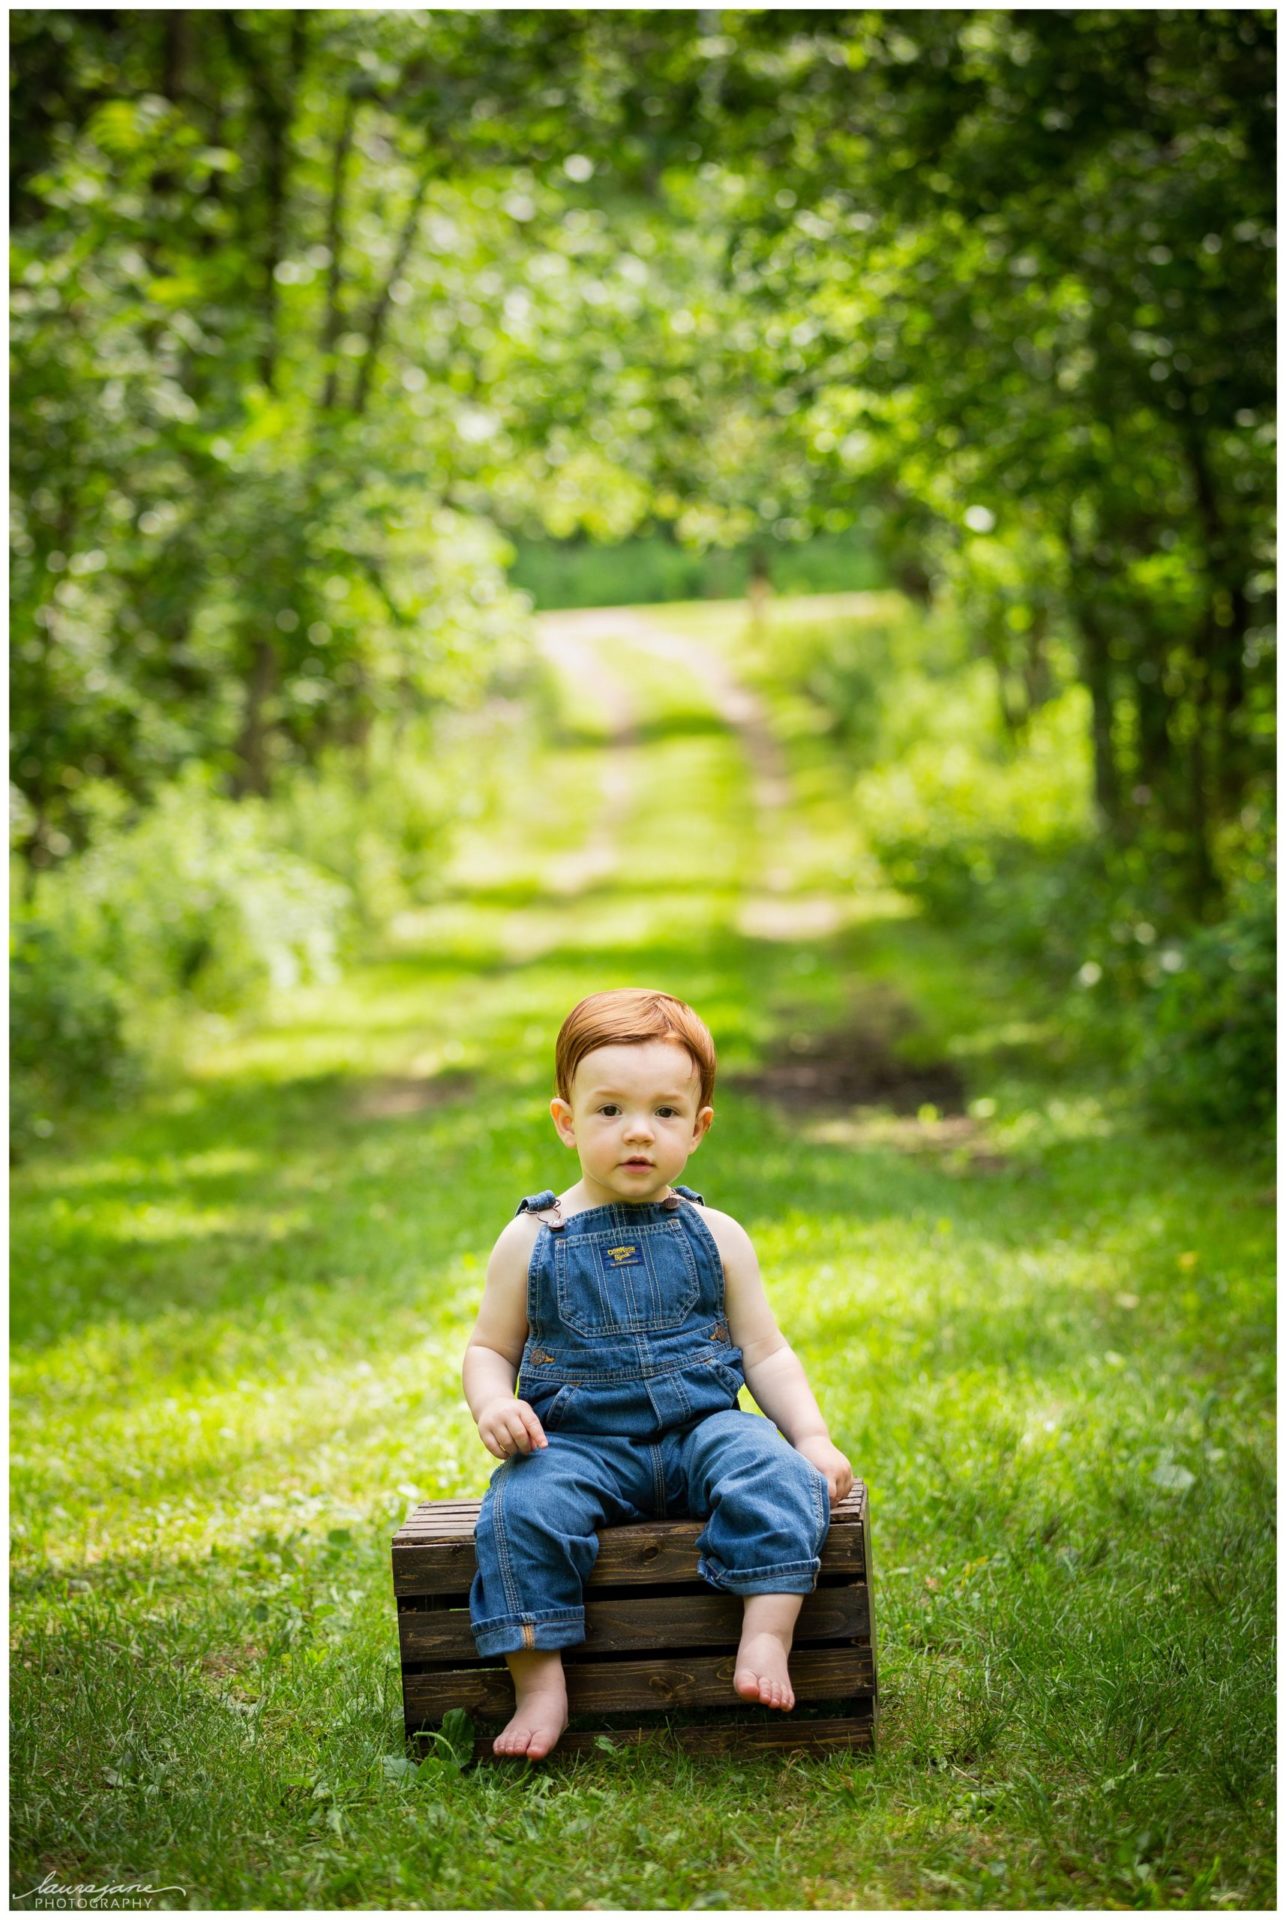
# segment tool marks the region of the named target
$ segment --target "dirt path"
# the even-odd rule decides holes
[[[750,770],[753,800],[761,836],[767,838],[773,819],[791,806],[791,785],[784,754],[767,721],[765,709],[757,696],[736,679],[724,661],[713,649],[703,649],[658,620],[640,619],[634,642],[656,658],[665,659],[700,683],[716,713],[738,738]],[[763,877],[772,891],[780,890],[789,884],[790,876],[785,870],[775,870]]]
[[[697,680],[716,714],[739,740],[750,772],[753,803],[762,837],[767,837],[773,821],[791,806],[791,787],[786,761],[758,698],[735,678],[724,660],[656,617],[626,607],[552,612],[538,617],[538,646],[550,664],[589,691],[607,714],[612,738],[603,758],[603,811],[587,844],[563,863],[561,891],[577,891],[611,867],[613,837],[630,795],[629,753],[638,743],[637,703],[603,656],[611,643],[623,642]],[[790,872],[781,867],[764,874],[765,885],[774,892],[789,886]]]
[[[754,937],[777,939],[827,936],[843,921],[843,908],[831,893],[798,894],[797,855],[808,837],[795,798],[786,758],[759,697],[738,678],[718,649],[691,638],[658,607],[647,611],[631,608],[581,609],[546,613],[537,620],[538,644],[547,661],[597,701],[608,718],[611,737],[602,754],[602,809],[584,846],[551,865],[550,890],[566,898],[603,881],[616,867],[618,829],[633,796],[632,757],[639,744],[637,700],[610,665],[612,644],[623,644],[697,682],[714,712],[739,744],[748,771],[755,837],[761,850],[755,890],[746,895],[736,915],[738,929]]]
[[[629,689],[604,660],[605,644],[624,639],[636,644],[647,631],[647,623],[631,610],[568,610],[538,616],[537,645],[545,660],[570,682],[587,691],[603,710],[610,736],[600,755],[602,804],[589,835],[581,847],[550,862],[548,880],[550,892],[565,898],[582,892],[613,874],[617,865],[617,837],[634,789],[631,758],[639,743],[637,705]]]

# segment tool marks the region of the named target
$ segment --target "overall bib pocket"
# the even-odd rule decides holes
[[[568,1327],[587,1337],[658,1331],[681,1326],[695,1308],[699,1293],[699,1274],[691,1245],[679,1221],[665,1221],[584,1234],[576,1243],[574,1274],[569,1268],[568,1247],[561,1237],[554,1238],[554,1264],[558,1314]]]

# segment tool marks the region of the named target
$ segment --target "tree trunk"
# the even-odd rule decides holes
[[[1170,729],[1172,702],[1164,686],[1163,672],[1154,655],[1139,660],[1134,680],[1138,735],[1139,776],[1143,784],[1154,792],[1162,793],[1173,781],[1174,747]]]
[[[1216,708],[1214,773],[1220,812],[1234,812],[1244,786],[1246,769],[1239,751],[1237,716],[1244,700],[1244,636],[1249,623],[1249,607],[1245,591],[1245,567],[1235,535],[1231,536],[1221,507],[1206,442],[1191,408],[1183,416],[1183,441],[1193,485],[1193,491],[1204,540],[1208,599],[1203,619],[1200,654],[1207,674],[1202,684],[1205,703]],[[1228,619],[1222,623],[1216,617],[1216,607],[1227,607]]]
[[[230,51],[245,74],[256,99],[265,139],[264,183],[266,203],[265,236],[262,263],[265,280],[262,292],[265,332],[259,355],[259,374],[265,388],[274,390],[278,352],[278,298],[276,270],[284,255],[290,130],[294,89],[303,63],[306,44],[306,15],[297,11],[289,16],[288,56],[282,92],[234,12],[229,9],[218,13]]]
[[[189,21],[187,10],[172,9],[163,12],[162,70],[160,80],[160,92],[173,105],[178,105],[183,93],[189,48]],[[171,191],[175,185],[175,177],[168,168],[159,168],[153,174],[151,183],[153,191],[159,194]]]
[[[395,256],[386,279],[372,306],[368,324],[367,346],[355,381],[352,404],[353,413],[359,417],[364,413],[368,398],[370,384],[380,351],[392,289],[403,273],[413,244],[423,202],[430,180],[430,171],[427,163],[417,183],[410,208],[404,222]]]
[[[1095,804],[1102,823],[1117,834],[1121,825],[1120,783],[1113,738],[1113,712],[1110,656],[1108,634],[1098,609],[1090,599],[1077,599],[1075,610],[1082,637],[1082,674],[1091,696]]]
[[[926,608],[931,607],[933,595],[931,579],[918,558],[903,553],[895,556],[891,568],[896,587],[909,599],[919,606]]]
[[[1046,646],[1049,616],[1047,607],[1043,603],[1033,607],[1022,671],[1026,697],[1027,717],[1049,701],[1053,694],[1052,678]]]
[[[1187,835],[1186,860],[1188,903],[1196,919],[1211,918],[1221,899],[1222,890],[1211,853],[1207,774],[1206,732],[1211,705],[1208,674],[1199,659],[1195,664],[1193,689],[1194,723],[1187,764]]]
[[[189,17],[186,9],[171,9],[164,12],[164,65],[161,90],[170,102],[177,102],[183,93],[188,55]]]
[[[768,557],[761,540],[757,538],[751,544],[747,597],[749,603],[751,628],[757,633],[761,631],[766,617],[767,602],[772,592]]]
[[[1004,635],[993,621],[985,619],[983,623],[982,644],[994,671],[999,715],[1003,732],[1011,746],[1015,745],[1021,738],[1028,714],[1022,704],[1015,698],[1010,676]]]
[[[251,793],[266,798],[272,786],[268,747],[272,729],[264,711],[277,682],[278,664],[275,647],[269,639],[259,637],[255,642],[245,692],[243,718],[235,749],[239,764],[231,783],[233,797],[241,798]]]
[[[1220,700],[1217,743],[1217,779],[1221,812],[1225,819],[1237,811],[1244,793],[1248,771],[1244,741],[1240,729],[1240,716],[1245,697],[1244,646],[1250,619],[1250,606],[1241,582],[1229,589],[1230,621],[1215,628],[1216,654],[1220,675]]]
[[[330,258],[327,279],[327,297],[320,346],[325,372],[322,408],[328,411],[334,407],[337,396],[338,372],[334,356],[342,317],[340,304],[341,262],[344,240],[344,203],[347,166],[353,139],[357,98],[351,88],[346,91],[333,162],[331,189],[327,222],[326,243]]]

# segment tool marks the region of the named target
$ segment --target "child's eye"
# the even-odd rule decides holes
[[[608,1104],[601,1107],[599,1111],[604,1114],[611,1114],[616,1112],[617,1108],[612,1104]]]
[[[668,1117],[676,1117],[678,1110],[668,1107],[663,1107],[657,1111],[662,1115]]]

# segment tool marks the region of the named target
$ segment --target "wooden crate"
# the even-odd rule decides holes
[[[877,1691],[866,1488],[860,1481],[832,1513],[816,1590],[804,1598],[789,1666],[797,1705],[787,1713],[738,1699],[731,1682],[742,1617],[742,1600],[714,1589],[697,1573],[698,1520],[653,1520],[601,1530],[599,1553],[585,1591],[586,1640],[562,1651],[568,1686],[569,1726],[550,1758],[594,1747],[605,1734],[618,1745],[670,1734],[689,1750],[707,1752],[806,1749],[822,1751],[869,1747],[873,1742]],[[467,1598],[475,1570],[474,1535],[479,1499],[421,1503],[395,1535],[392,1546],[393,1582],[398,1611],[405,1722],[408,1735],[438,1727],[450,1708],[466,1708],[476,1725],[475,1760],[495,1761],[490,1744],[513,1712],[513,1687],[503,1657],[478,1658],[470,1625]]]

